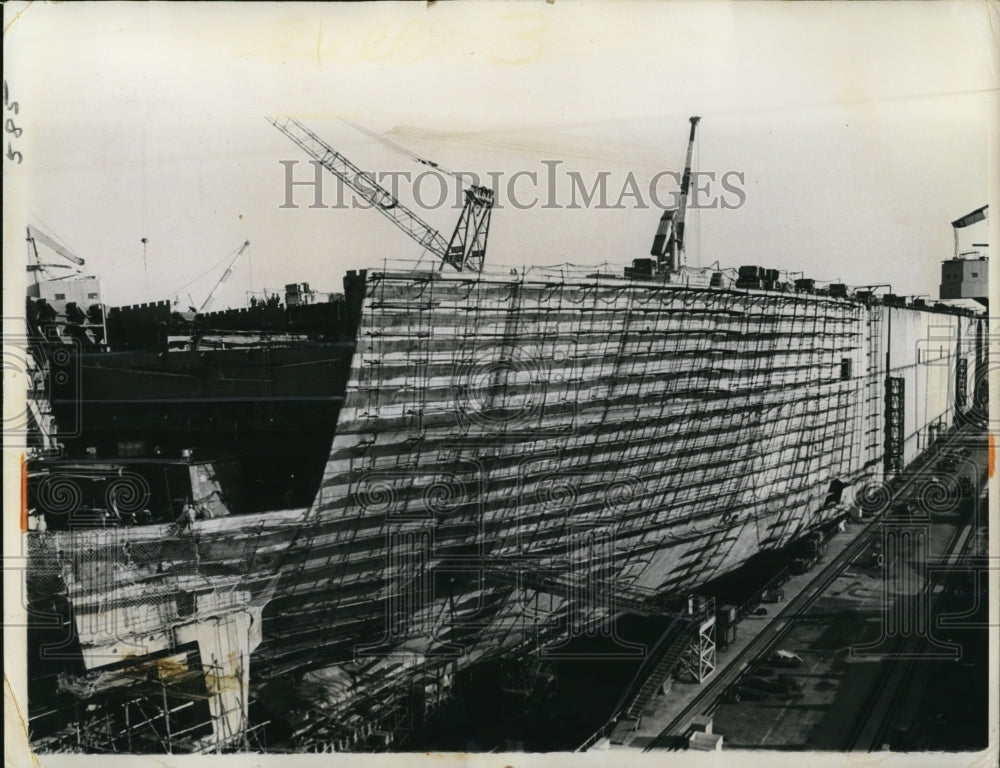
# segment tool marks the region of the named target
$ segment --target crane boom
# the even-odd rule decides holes
[[[371,175],[361,170],[297,120],[293,118],[276,119],[268,118],[271,123],[339,179],[422,246],[442,257],[447,253],[448,243],[437,231],[404,206],[376,182]]]
[[[988,215],[988,205],[985,205],[951,222],[953,228],[954,246],[954,259],[960,258],[959,241],[959,229],[961,229],[986,219]]]
[[[679,203],[678,208],[665,210],[661,217],[650,254],[657,258],[657,266],[660,271],[672,272],[682,265],[686,208],[691,179],[691,169],[696,127],[701,118],[693,115],[690,119],[690,131],[684,171],[681,184]]]
[[[675,265],[680,266],[683,255],[684,241],[685,218],[688,194],[690,189],[692,160],[696,129],[701,117],[693,116],[690,120],[690,131],[684,172],[682,180],[680,200],[675,223],[675,230],[676,234],[674,247]]]
[[[459,271],[467,268],[482,271],[494,192],[484,187],[474,187],[466,192],[464,208],[452,237],[448,240],[378,184],[372,175],[361,170],[295,118],[287,117],[279,119],[267,117],[270,122],[314,159],[425,249],[433,253]]]
[[[985,205],[950,223],[955,229],[962,228],[986,219],[987,217],[988,205]]]
[[[85,263],[84,259],[76,255],[66,247],[61,245],[48,236],[31,225],[27,225],[27,236],[29,240],[42,243],[56,253],[74,264],[81,266]]]
[[[230,261],[222,275],[215,284],[203,303],[197,311],[201,313],[208,307],[214,298],[216,292],[221,285],[229,277],[236,262],[250,245],[250,241],[246,240],[235,255]]]

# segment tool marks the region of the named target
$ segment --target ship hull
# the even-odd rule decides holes
[[[284,347],[152,353],[144,351],[100,352],[70,351],[65,379],[54,384],[51,403],[66,457],[108,460],[193,455],[199,458],[223,457],[239,462],[241,477],[234,503],[245,512],[308,504],[314,497],[342,403],[354,344],[341,342]]]
[[[265,699],[268,680],[334,669],[353,683],[322,706],[325,721],[385,716],[398,693],[492,658],[516,656],[595,630],[623,611],[658,612],[764,551],[779,549],[842,516],[858,492],[893,476],[885,457],[890,446],[906,464],[972,409],[976,378],[985,358],[973,317],[869,305],[845,298],[648,284],[596,276],[473,276],[385,272],[368,274],[331,446],[311,505],[199,522],[189,531],[144,528],[38,534],[34,599],[58,582],[74,611],[78,637],[94,667],[122,662],[115,638],[127,636],[140,656],[177,645],[176,627],[209,620],[213,612],[253,610],[261,636],[252,647],[250,685]],[[158,584],[157,612],[109,608],[107,585],[93,583],[94,562],[129,583]],[[903,381],[902,432],[886,443],[887,382]],[[229,604],[189,597],[209,593],[220,570],[234,577]],[[103,611],[115,615],[113,635],[101,634],[79,617]],[[87,567],[45,556],[66,549],[86,553]]]

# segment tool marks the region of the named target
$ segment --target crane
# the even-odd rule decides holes
[[[650,254],[656,257],[659,271],[668,272],[676,270],[683,264],[685,218],[688,194],[690,189],[692,157],[696,130],[700,117],[690,116],[690,131],[685,164],[681,185],[679,204],[676,209],[665,210],[661,217]]]
[[[441,260],[441,269],[447,264],[459,271],[470,270],[481,272],[483,268],[493,200],[493,191],[485,187],[475,186],[465,191],[465,204],[453,234],[449,241],[379,185],[372,175],[361,170],[296,119],[288,117],[280,119],[267,117],[271,123],[331,173],[339,179],[425,249],[437,255]]]
[[[57,263],[41,263],[38,251],[38,243],[45,245],[56,254],[77,266],[84,266],[85,260],[74,253],[31,225],[27,225],[27,241],[31,246],[34,258],[34,263],[28,265],[27,270],[36,273],[37,281],[37,272],[51,268],[66,269],[72,268],[69,264]]]
[[[958,230],[979,222],[985,220],[988,215],[988,204],[981,207],[951,222],[954,234],[955,252],[955,259],[960,258],[959,249],[959,234]]]
[[[230,261],[225,270],[219,279],[215,284],[207,297],[201,306],[197,311],[200,315],[208,307],[213,300],[216,292],[223,282],[228,279],[236,262],[250,245],[250,241],[246,240],[235,255]]]

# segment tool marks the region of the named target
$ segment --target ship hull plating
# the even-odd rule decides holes
[[[416,688],[441,694],[457,671],[489,659],[518,657],[543,647],[551,654],[574,635],[598,632],[620,611],[667,612],[671,601],[734,569],[760,551],[780,548],[843,515],[859,494],[891,478],[890,448],[904,465],[970,411],[984,359],[974,317],[865,304],[845,298],[640,283],[603,276],[504,276],[369,272],[350,370],[319,489],[311,506],[198,521],[188,529],[164,525],[106,530],[33,532],[29,587],[33,603],[49,606],[64,596],[80,680],[106,669],[129,669],[130,660],[184,651],[204,664],[223,645],[204,636],[206,623],[252,628],[253,640],[236,642],[245,697],[212,715],[216,736],[246,728],[247,696],[299,727],[300,738],[331,738],[357,720],[380,721]],[[887,438],[887,390],[894,379],[900,396],[898,434]],[[279,704],[274,680],[293,678],[296,695]]]

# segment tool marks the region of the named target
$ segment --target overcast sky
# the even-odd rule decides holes
[[[22,134],[11,143],[25,158],[19,167],[5,159],[5,272],[23,274],[25,222],[46,229],[83,256],[111,304],[177,297],[200,304],[244,239],[252,242],[214,306],[241,305],[247,290],[306,280],[319,289],[339,290],[344,270],[421,256],[419,247],[372,210],[310,209],[311,192],[297,189],[298,209],[285,209],[284,160],[300,160],[298,178],[311,178],[306,156],[263,117],[294,114],[364,170],[420,173],[428,168],[340,120],[347,118],[448,169],[499,174],[501,208],[494,213],[487,260],[494,266],[628,261],[648,254],[660,211],[627,196],[619,209],[540,207],[553,194],[558,206],[570,202],[570,171],[589,185],[604,171],[612,205],[631,173],[648,199],[648,182],[658,171],[682,171],[689,115],[701,115],[695,165],[702,171],[742,173],[742,206],[695,211],[689,220],[691,263],[758,264],[856,284],[891,281],[897,293],[936,295],[941,260],[953,254],[951,220],[988,202],[988,181],[997,178],[998,55],[987,3],[796,4],[558,3],[313,6],[309,5],[93,4],[5,7],[5,73]],[[450,204],[418,213],[448,238],[458,217]],[[539,195],[539,205],[520,210],[505,204],[511,173],[537,172],[536,189],[523,175],[513,191],[521,204]],[[963,247],[987,239],[986,223],[964,232]],[[410,186],[403,184],[399,199],[414,205]],[[437,184],[427,183],[423,201],[437,197]],[[545,181],[548,167],[557,169],[554,190]],[[335,186],[329,177],[325,202],[335,202]],[[148,239],[148,272],[143,270],[143,237]]]

